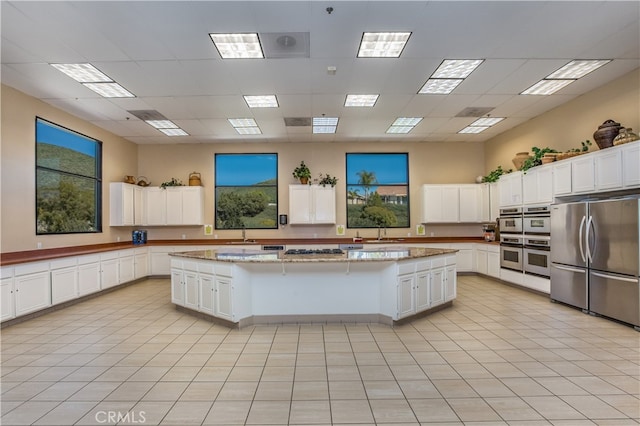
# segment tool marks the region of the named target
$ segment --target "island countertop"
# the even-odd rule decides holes
[[[392,247],[378,247],[366,249],[346,250],[339,254],[330,253],[296,254],[287,254],[283,251],[276,251],[234,248],[213,250],[201,250],[170,253],[171,256],[195,259],[228,262],[267,263],[302,263],[325,262],[359,262],[382,261],[394,261],[406,259],[415,259],[454,253],[458,251],[453,249],[390,246]]]

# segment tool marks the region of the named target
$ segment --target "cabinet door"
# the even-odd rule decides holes
[[[312,220],[311,211],[312,200],[311,199],[311,187],[308,185],[289,185],[289,224],[310,224]]]
[[[199,309],[200,311],[211,315],[215,315],[215,280],[212,275],[204,274],[199,274]]]
[[[444,303],[444,292],[445,276],[445,272],[444,268],[440,268],[432,271],[431,270],[430,279],[431,277],[430,284],[431,302],[432,306],[436,306]]]
[[[500,277],[500,256],[499,252],[487,252],[487,275],[498,278]]]
[[[110,226],[129,226],[134,225],[134,185],[128,184],[121,182],[113,182],[109,184],[110,196]]]
[[[398,315],[398,319],[414,314],[416,312],[414,295],[415,291],[415,275],[411,274],[409,275],[402,275],[398,277],[397,291]]]
[[[456,283],[457,285],[456,266],[447,266],[445,270],[445,302],[450,300],[455,299],[456,295]]]
[[[490,183],[484,183],[479,185],[480,189],[481,207],[481,212],[480,217],[482,222],[488,222],[492,221],[491,208],[491,198]]]
[[[553,194],[556,196],[569,195],[572,191],[572,165],[571,161],[567,160],[563,160],[553,164],[552,170],[553,176]]]
[[[426,223],[441,222],[443,218],[442,193],[442,188],[437,186],[423,185],[423,213],[422,222]]]
[[[146,225],[166,225],[166,190],[156,187],[151,188],[146,188],[144,192],[146,220]]]
[[[197,274],[193,272],[186,272],[186,270],[183,274],[184,288],[184,306],[194,310],[198,310],[199,306],[199,283]]]
[[[14,305],[15,307],[14,295],[13,278],[2,278],[0,281],[0,321],[4,321],[15,317]]]
[[[459,213],[459,221],[463,223],[468,223],[481,222],[482,210],[481,189],[481,185],[466,185],[459,187],[459,205],[458,209]]]
[[[508,175],[502,175],[498,181],[499,189],[499,197],[500,195],[499,203],[500,207],[507,207],[512,205],[511,190],[510,183]]]
[[[182,196],[182,219],[181,223],[185,225],[204,225],[204,192],[202,187],[198,186],[194,186],[192,187],[187,187],[181,188]]]
[[[233,321],[232,286],[232,279],[221,277],[216,277],[216,294],[215,301],[216,305],[215,314],[218,317],[231,321]]]
[[[622,153],[623,186],[626,188],[640,186],[640,141],[623,146]]]
[[[92,263],[82,264],[78,266],[78,295],[81,296],[99,291],[100,289],[100,278],[101,274],[100,269],[100,262],[94,262]]]
[[[171,272],[171,259],[169,255],[170,249],[166,248],[156,248],[156,252],[152,246],[150,256],[150,261],[151,275],[169,275]]]
[[[615,147],[614,149],[601,152],[594,158],[595,176],[595,186],[596,190],[603,190],[622,189],[622,163],[621,150]]]
[[[78,297],[78,271],[76,266],[66,268],[51,270],[51,292],[52,304],[55,304],[74,299]]]
[[[430,282],[430,273],[426,271],[416,274],[415,289],[416,312],[420,312],[426,310],[431,306],[429,286]]]
[[[442,196],[442,222],[451,223],[460,222],[460,192],[458,186],[447,186],[443,187]],[[476,212],[478,210],[476,207]]]
[[[172,303],[182,306],[185,304],[184,287],[183,276],[183,272],[179,270],[171,270],[171,299]]]
[[[312,219],[313,223],[322,224],[334,224],[336,221],[336,211],[335,188],[330,187],[314,186],[312,187],[313,201],[313,215]]]
[[[135,267],[134,263],[135,259],[133,255],[128,255],[118,259],[118,284],[129,282],[135,280]]]
[[[101,288],[104,289],[109,288],[115,286],[119,284],[118,259],[102,260],[101,263]]]
[[[464,272],[468,272],[472,271],[474,266],[473,249],[471,248],[459,248],[454,245],[453,244],[452,248],[458,248],[459,251],[456,254],[456,262],[459,270]]]
[[[572,193],[576,194],[577,193],[593,192],[595,189],[595,183],[594,174],[595,174],[593,157],[588,156],[585,158],[579,158],[572,159]]]
[[[522,172],[513,172],[510,177],[509,182],[510,191],[511,199],[511,205],[522,205]]]
[[[27,275],[19,276],[14,278],[15,314],[19,316],[45,308],[51,306],[50,281],[50,273],[47,271]]]
[[[182,215],[183,209],[182,210],[183,200],[183,191],[179,188],[167,188],[164,190],[166,193],[166,225],[179,225],[183,223],[183,219]]]
[[[149,275],[149,257],[147,253],[140,253],[135,255],[134,260],[134,278],[136,279],[145,277]]]
[[[500,204],[500,193],[499,186],[498,182],[494,182],[489,184],[490,192],[490,214],[489,221],[493,222],[496,221],[499,216]]]
[[[476,254],[476,267],[475,271],[481,274],[483,274],[487,275],[488,273],[488,255],[487,251],[483,250],[477,250],[475,254]]]
[[[134,225],[145,225],[145,209],[144,192],[144,188],[136,185],[133,190],[133,198],[134,220]]]

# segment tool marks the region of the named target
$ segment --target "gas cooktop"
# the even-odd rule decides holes
[[[343,250],[339,249],[289,249],[285,251],[285,254],[290,255],[312,255],[323,254],[321,255],[328,254],[343,254]]]

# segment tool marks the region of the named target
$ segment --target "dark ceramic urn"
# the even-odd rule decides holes
[[[623,128],[623,126],[613,120],[608,120],[598,127],[598,129],[594,132],[593,136],[596,143],[600,149],[607,148],[613,146],[613,141],[619,133],[619,129]]]

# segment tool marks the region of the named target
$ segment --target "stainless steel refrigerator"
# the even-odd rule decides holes
[[[640,328],[640,252],[638,246],[640,240],[639,211],[639,197],[626,198],[551,205],[551,299],[581,308],[583,311],[610,317],[634,325],[636,329]]]

